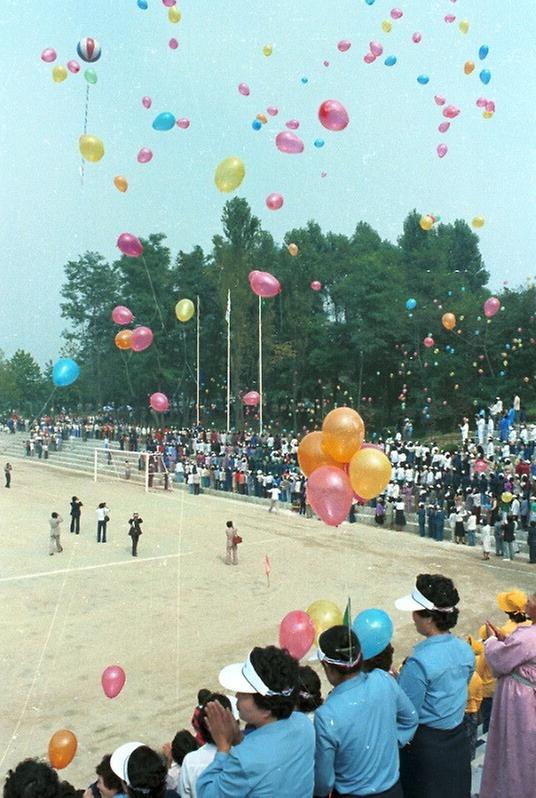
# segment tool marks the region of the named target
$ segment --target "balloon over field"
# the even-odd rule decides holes
[[[82,156],[86,161],[97,162],[101,160],[104,155],[104,146],[102,140],[95,136],[91,135],[82,135],[79,139],[79,149]]]
[[[166,395],[160,392],[154,392],[150,397],[149,403],[152,410],[156,412],[166,412],[169,408],[169,401]]]
[[[391,477],[392,468],[389,460],[384,453],[372,448],[366,448],[359,451],[351,458],[349,465],[349,477],[353,490],[365,500],[369,500],[379,495],[386,487]]]
[[[41,60],[46,63],[51,63],[55,61],[57,57],[56,51],[52,48],[47,48],[42,51],[41,56]]]
[[[101,682],[103,690],[106,696],[111,699],[115,698],[121,692],[126,680],[126,675],[123,669],[117,665],[115,665],[106,667],[101,676]]]
[[[242,160],[236,156],[230,156],[220,162],[216,169],[214,177],[214,181],[219,191],[227,193],[234,191],[243,181],[245,174],[245,166]]]
[[[332,466],[320,466],[311,473],[307,486],[307,500],[317,515],[327,524],[331,526],[338,526],[347,518],[352,502],[353,496],[352,487],[348,478],[341,468]]]
[[[296,257],[300,251],[295,243],[290,243],[287,248],[290,255]]]
[[[261,399],[260,394],[256,391],[253,390],[248,392],[244,395],[242,400],[244,405],[249,406],[255,406],[259,405]]]
[[[356,411],[348,407],[341,407],[333,410],[325,417],[322,427],[322,449],[339,463],[348,463],[351,458],[359,449],[363,442],[365,430],[362,418]]]
[[[423,343],[426,348],[430,348],[434,346],[434,342],[435,343],[433,338],[429,336],[428,336],[424,338]]]
[[[54,82],[59,83],[63,82],[68,76],[68,72],[64,65],[56,65],[52,71],[52,77]]]
[[[282,207],[284,203],[284,199],[282,195],[274,192],[268,195],[265,201],[266,206],[271,210],[278,210]]]
[[[407,310],[410,311],[416,308],[417,303],[416,299],[412,298],[410,298],[406,301],[405,305]]]
[[[80,366],[73,360],[69,358],[61,358],[53,365],[52,376],[53,384],[57,387],[66,387],[74,383],[78,378],[80,374]]]
[[[279,280],[269,272],[255,270],[249,273],[249,281],[252,291],[258,296],[265,298],[270,298],[275,296],[281,292],[281,286]]]
[[[342,624],[343,616],[341,611],[336,604],[328,600],[317,600],[310,605],[307,610],[307,614],[311,619],[315,628],[315,642],[317,642],[319,635],[324,631],[334,626]]]
[[[175,312],[177,319],[183,323],[188,322],[193,316],[195,312],[195,307],[193,302],[189,299],[185,299],[177,301],[175,308]]]
[[[361,647],[362,655],[364,660],[370,659],[383,651],[391,641],[394,629],[392,621],[390,617],[384,610],[378,609],[367,609],[357,615],[352,624],[352,629],[358,638]]]
[[[131,344],[131,349],[136,352],[140,352],[145,350],[150,347],[153,341],[153,333],[151,329],[145,326],[139,326],[132,331]]]
[[[134,317],[131,310],[127,306],[118,305],[113,309],[112,314],[112,320],[117,324],[121,325],[125,325],[131,323]]]
[[[48,757],[52,767],[59,770],[68,766],[75,756],[77,748],[77,739],[74,733],[69,730],[62,729],[54,733],[50,739],[48,746]]]
[[[349,116],[344,106],[339,101],[330,99],[323,102],[320,106],[318,112],[318,117],[321,124],[327,129],[333,131],[340,131],[346,128],[349,123]]]
[[[143,253],[143,246],[138,238],[132,234],[125,232],[118,237],[116,245],[125,256],[132,257],[140,257]]]
[[[311,282],[310,286],[313,291],[318,292],[322,289],[322,285],[320,281],[315,281]]]
[[[317,431],[306,434],[298,446],[297,456],[299,465],[302,471],[306,476],[310,476],[319,467],[326,465],[337,467],[342,469],[343,465],[335,460],[328,454],[324,450],[321,445],[322,439],[322,432]]]
[[[279,642],[280,648],[288,650],[289,654],[296,659],[301,659],[310,649],[314,641],[316,632],[314,623],[310,616],[305,612],[301,610],[295,610],[287,614],[281,622],[279,632]]]

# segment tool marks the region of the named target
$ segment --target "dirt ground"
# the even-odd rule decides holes
[[[199,687],[218,688],[217,675],[223,665],[242,659],[253,645],[277,643],[279,621],[292,609],[306,609],[315,599],[331,599],[343,610],[350,595],[353,613],[374,606],[389,610],[395,624],[395,662],[400,662],[418,639],[409,615],[394,610],[393,600],[411,590],[417,572],[440,572],[453,577],[461,596],[459,634],[475,633],[486,618],[499,623],[504,617],[495,604],[495,593],[513,587],[536,590],[536,571],[524,562],[483,561],[479,550],[419,539],[413,535],[356,524],[334,529],[285,511],[270,515],[265,508],[242,500],[205,496],[193,497],[183,491],[143,493],[140,487],[116,481],[94,482],[86,476],[21,461],[15,462],[11,490],[0,489],[4,522],[0,561],[0,650],[3,697],[0,721],[0,775],[27,756],[45,756],[50,735],[60,728],[72,728],[80,744],[74,762],[61,773],[76,786],[85,787],[93,780],[94,768],[103,754],[125,741],[138,739],[157,747],[189,723]],[[119,662],[128,674],[123,692],[113,701],[105,697],[99,681],[104,667]],[[224,565],[225,521],[233,519],[243,537],[238,568]],[[63,553],[48,556],[48,516],[55,509],[63,516]],[[95,508],[104,499],[110,508],[109,543],[96,545]],[[145,520],[137,559],[131,558],[127,520],[136,509]],[[76,493],[84,502],[80,537],[69,534],[69,500]],[[262,567],[265,553],[273,561],[270,587]]]

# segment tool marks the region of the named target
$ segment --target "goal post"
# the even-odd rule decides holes
[[[109,479],[114,479],[143,486],[145,492],[154,489],[172,490],[172,480],[165,463],[164,457],[161,453],[147,452],[133,452],[117,449],[99,447],[94,449],[94,465],[93,469],[95,482],[102,478]]]

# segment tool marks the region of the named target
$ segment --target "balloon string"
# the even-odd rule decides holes
[[[162,329],[164,330],[166,329],[164,320],[160,306],[158,302],[153,283],[144,256],[140,259],[142,259],[152,294],[156,309],[160,318]]]
[[[134,389],[131,381],[127,358],[125,352],[121,349],[121,354],[123,362],[125,369],[127,381],[131,396],[135,397]]]
[[[84,126],[83,128],[85,136],[87,133],[88,108],[89,104],[89,89],[90,87],[88,82],[86,85],[85,112],[84,110]],[[84,159],[82,156],[81,161],[81,182],[83,187],[84,181]]]
[[[37,415],[36,418],[38,420],[40,419],[44,411],[58,388],[55,385],[51,393],[45,402],[43,406]]]

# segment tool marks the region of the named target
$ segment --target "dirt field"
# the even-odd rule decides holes
[[[479,551],[358,524],[334,530],[315,521],[298,518],[287,511],[269,515],[265,508],[239,500],[158,491],[146,496],[138,486],[115,482],[94,483],[90,478],[20,461],[15,463],[11,490],[2,489],[3,538],[0,561],[0,638],[3,708],[0,718],[0,774],[26,756],[45,756],[50,735],[59,728],[71,728],[80,742],[76,758],[62,774],[77,786],[87,786],[102,755],[124,741],[138,739],[156,746],[171,738],[177,729],[188,726],[199,687],[217,688],[217,673],[224,664],[242,659],[253,645],[277,643],[279,621],[290,609],[305,609],[315,599],[331,599],[343,609],[350,595],[354,613],[373,605],[390,611],[395,624],[395,662],[400,662],[417,640],[410,617],[393,609],[393,600],[411,589],[417,572],[441,572],[453,577],[462,597],[459,634],[475,633],[486,617],[498,622],[505,618],[495,606],[495,593],[512,587],[536,590],[536,571],[525,563],[483,562]],[[106,699],[99,683],[103,668],[112,663],[122,664],[128,680],[120,696],[113,700]],[[224,565],[225,520],[233,519],[244,539],[238,568]],[[63,554],[48,556],[48,516],[55,509],[63,516]],[[111,511],[108,544],[96,545],[95,507],[105,499]],[[127,520],[136,509],[145,520],[137,559],[131,558]],[[80,537],[68,534],[69,500],[74,493],[84,502]],[[263,568],[264,553],[272,559],[271,584],[268,588]]]

